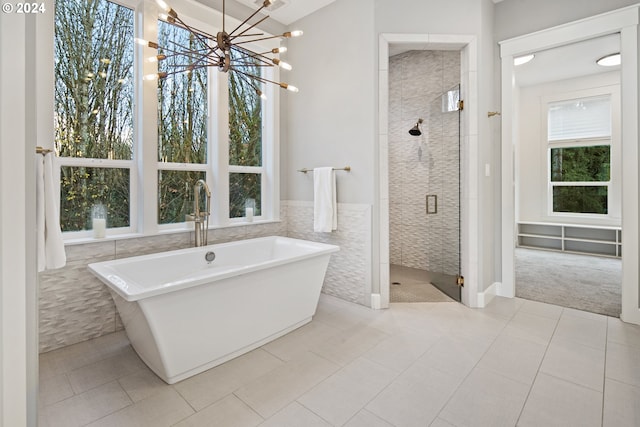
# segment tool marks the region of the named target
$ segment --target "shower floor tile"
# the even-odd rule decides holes
[[[451,302],[455,301],[430,283],[429,271],[391,264],[390,267],[390,302]]]

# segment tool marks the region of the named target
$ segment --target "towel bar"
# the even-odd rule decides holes
[[[36,154],[40,154],[45,155],[54,151],[51,149],[47,149],[40,146],[36,146],[35,150],[36,152]]]
[[[350,166],[346,166],[342,168],[333,168],[333,170],[343,170],[349,172],[351,171],[351,167]],[[309,172],[313,171],[313,169],[303,168],[304,169],[299,169],[298,172],[306,173]]]

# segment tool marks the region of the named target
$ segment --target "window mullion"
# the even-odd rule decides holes
[[[218,225],[224,225],[229,223],[229,106],[228,74],[218,72],[215,80],[217,84],[212,86],[214,99],[210,100],[216,111],[211,112],[216,119],[212,121],[213,125],[212,131],[209,137],[214,140],[210,142],[211,151],[211,164],[215,166],[214,194],[212,202],[215,207],[213,210],[214,223]]]
[[[157,84],[156,80],[145,80],[142,76],[157,73],[157,63],[144,60],[147,58],[156,55],[155,49],[136,44],[136,81],[138,85],[136,92],[136,113],[137,145],[138,149],[136,158],[139,170],[139,181],[138,204],[139,208],[138,217],[138,229],[145,235],[156,234],[158,230],[157,221],[158,216],[157,195],[158,180],[157,175],[157,145],[158,137],[157,114],[158,109]],[[136,31],[137,37],[148,40],[157,40],[158,35],[156,22],[159,11],[154,2],[139,2],[136,24]]]

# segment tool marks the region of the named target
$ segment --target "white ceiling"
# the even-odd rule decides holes
[[[619,34],[612,34],[535,53],[534,59],[528,63],[515,67],[515,73],[516,83],[521,86],[527,86],[577,77],[607,72],[620,69],[620,66],[612,67],[603,67],[596,64],[596,60],[610,54],[620,52],[620,41]]]
[[[336,0],[275,0],[272,5],[267,10],[267,14],[273,19],[285,25],[288,25],[303,17],[308,15],[334,2]],[[235,0],[254,9],[256,9],[263,4],[264,0]]]
[[[267,9],[271,18],[284,25],[288,25],[332,3],[337,0],[275,0],[272,6]],[[262,5],[264,0],[234,0],[240,3],[254,9]],[[504,0],[491,0],[496,4]]]
[[[516,80],[519,85],[526,86],[593,74],[611,71],[620,67],[601,67],[595,64],[596,60],[611,53],[619,52],[619,35],[610,35],[537,53],[534,60],[521,66],[516,67]],[[337,0],[275,0],[272,6],[267,9],[267,14],[274,20],[284,25],[288,25],[332,3]],[[390,44],[389,49],[389,55],[392,56],[410,50],[425,50],[453,49],[451,44],[443,47],[431,44],[425,46],[414,44]],[[256,10],[265,0],[236,0],[237,2]],[[505,0],[493,0],[494,4]]]

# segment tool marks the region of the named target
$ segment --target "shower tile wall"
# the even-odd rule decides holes
[[[455,273],[458,268],[458,241],[457,226],[459,213],[458,188],[458,113],[441,113],[441,95],[460,82],[460,51],[410,51],[389,58],[389,183],[390,205],[390,263],[398,265],[432,271]],[[429,193],[437,195],[438,213],[426,215],[426,197]],[[407,131],[415,125],[419,117],[424,119],[421,136],[412,136]]]
[[[46,271],[39,274],[40,291],[39,296],[39,320],[40,352],[45,352],[124,329],[107,288],[87,270],[87,265],[90,263],[185,248],[193,245],[193,233],[187,232],[129,239],[115,240],[67,246],[67,265],[61,269]],[[286,235],[286,206],[281,207],[281,222],[225,228],[210,231],[209,240],[215,243],[221,243],[234,240],[272,235]]]

